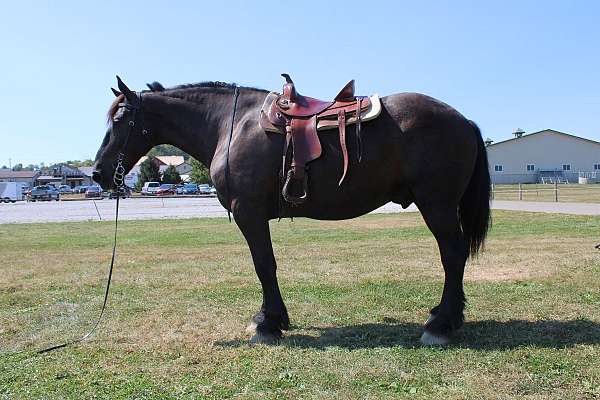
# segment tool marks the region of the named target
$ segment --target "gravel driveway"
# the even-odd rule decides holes
[[[93,201],[33,202],[35,203],[20,202],[13,204],[0,204],[0,224],[7,223],[53,222],[99,220],[109,220],[114,218],[115,200],[104,199]],[[224,217],[228,214],[215,197],[200,198],[138,198],[121,200],[120,219],[125,220],[175,218]],[[589,215],[600,215],[600,204],[580,203],[564,203],[509,201],[495,201],[491,204],[494,209]],[[399,205],[389,203],[372,212],[378,213],[412,212],[419,211],[413,204],[404,211]]]

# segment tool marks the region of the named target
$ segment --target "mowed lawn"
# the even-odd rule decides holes
[[[223,219],[207,219],[121,222],[115,273],[108,310],[98,332],[85,343],[37,356],[34,350],[86,333],[99,311],[111,247],[112,223],[96,222],[0,226],[0,398],[119,398],[384,399],[388,398],[499,399],[583,399],[600,397],[600,252],[593,247],[600,242],[600,217],[534,214],[496,211],[486,251],[467,266],[465,290],[469,300],[466,312],[467,322],[452,345],[442,348],[421,348],[418,340],[430,308],[438,303],[444,278],[436,244],[418,213],[372,215],[349,221],[323,222],[298,219],[271,223],[282,290],[293,326],[277,346],[249,346],[245,326],[260,304],[261,292],[246,245],[236,226]]]

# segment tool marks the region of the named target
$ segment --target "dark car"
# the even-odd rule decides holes
[[[103,197],[103,193],[101,187],[97,186],[89,186],[85,192],[85,198],[98,198],[102,199]]]
[[[30,193],[29,196],[30,201],[36,201],[38,200],[42,201],[59,200],[60,195],[58,191],[54,186],[50,185],[41,185],[33,188]]]
[[[155,192],[154,194],[158,196],[163,195],[174,195],[175,193],[175,185],[173,184],[162,184]]]
[[[85,193],[88,187],[89,186],[82,185],[78,185],[80,186],[75,186],[72,191],[74,193],[81,194]]]
[[[198,185],[196,184],[184,184],[183,187],[183,194],[188,194],[190,195],[197,194],[199,190],[198,189]]]
[[[72,188],[70,186],[66,185],[62,185],[58,187],[59,194],[60,193],[72,193]]]
[[[125,187],[123,188],[117,192],[115,191],[110,192],[109,196],[109,199],[115,199],[118,197],[120,197],[124,199],[128,197],[131,197],[131,190],[129,187]]]

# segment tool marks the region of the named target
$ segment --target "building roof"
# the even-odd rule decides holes
[[[184,157],[182,156],[156,156],[155,158],[163,165],[170,165],[177,166],[184,163]],[[143,162],[148,158],[147,156],[143,156],[135,165],[139,165]]]
[[[551,129],[542,130],[530,133],[517,138],[517,137],[490,144],[486,147],[492,147],[497,145],[516,141],[533,136],[539,134],[546,133],[550,133],[562,135],[568,137],[577,139],[600,145],[600,142],[585,138],[566,133],[558,131]]]
[[[88,167],[78,167],[79,171],[81,171],[85,176],[90,177],[91,177],[94,170],[94,167],[90,167],[92,166]]]
[[[28,179],[34,178],[41,173],[38,171],[13,171],[8,169],[3,169],[1,170],[0,171],[0,178],[15,178]]]

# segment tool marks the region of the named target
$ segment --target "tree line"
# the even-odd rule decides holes
[[[143,186],[145,182],[154,182],[180,184],[183,181],[175,166],[168,166],[161,175],[158,164],[155,158],[157,156],[183,156],[185,161],[189,162],[192,168],[189,180],[194,183],[201,184],[212,184],[210,177],[209,169],[200,162],[176,147],[168,144],[164,144],[153,147],[148,153],[148,157],[140,166],[140,172],[136,186],[139,191]],[[49,169],[56,168],[62,165],[67,165],[73,167],[83,167],[92,166],[94,161],[90,159],[84,160],[68,160],[64,162],[53,164],[48,166],[44,163],[32,164],[25,166],[21,163],[15,164],[11,169],[14,171],[31,171],[49,168]],[[8,169],[7,165],[3,165],[1,169]]]

